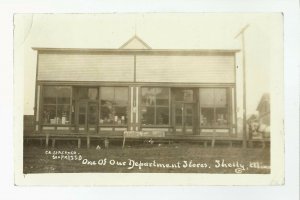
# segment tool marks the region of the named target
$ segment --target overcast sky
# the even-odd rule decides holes
[[[255,113],[255,111],[258,103],[263,93],[270,91],[270,72],[277,56],[274,52],[281,52],[282,42],[282,19],[280,14],[209,14],[204,14],[94,14],[78,14],[60,15],[56,14],[30,15],[15,15],[15,41],[14,46],[15,52],[15,70],[24,70],[24,114],[27,115],[33,114],[35,84],[36,60],[36,52],[30,48],[35,47],[74,48],[118,48],[129,39],[136,34],[150,46],[154,49],[241,49],[241,38],[234,39],[235,36],[245,25],[250,24],[245,34],[246,47],[247,87],[247,114]],[[242,64],[241,53],[237,53],[237,63],[238,67],[237,72],[238,102],[238,116],[242,116]]]

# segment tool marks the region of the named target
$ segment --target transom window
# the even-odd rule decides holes
[[[141,90],[142,95],[141,110],[141,121],[142,125],[168,125],[169,123],[169,104],[170,100],[169,95],[169,88],[161,88],[147,87],[143,87]]]

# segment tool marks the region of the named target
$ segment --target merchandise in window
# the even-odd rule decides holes
[[[227,93],[227,89],[223,88],[201,88],[200,91],[200,125],[203,126],[227,126],[229,122],[228,121],[228,112]]]
[[[101,87],[100,90],[100,95],[101,103],[99,124],[102,125],[107,125],[111,124],[118,125],[126,125],[127,123],[128,107],[128,88],[124,87]]]
[[[61,86],[44,86],[43,91],[43,123],[46,124],[60,124],[64,125],[71,124],[70,118],[71,98],[71,87]]]

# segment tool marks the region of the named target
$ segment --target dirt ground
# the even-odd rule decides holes
[[[68,142],[62,142],[57,144],[55,148],[41,146],[37,143],[32,142],[24,145],[24,163],[23,170],[24,174],[33,173],[77,173],[88,172],[109,173],[113,172],[126,173],[238,173],[261,174],[270,173],[270,149],[266,148],[262,149],[257,147],[244,149],[240,147],[231,147],[219,145],[214,148],[208,147],[204,147],[198,144],[183,143],[163,144],[157,144],[129,143],[123,150],[121,144],[110,144],[108,149],[105,150],[102,143],[95,143],[88,149],[84,147],[77,149],[76,143]]]

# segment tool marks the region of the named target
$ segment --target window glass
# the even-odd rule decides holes
[[[116,87],[115,90],[115,98],[116,104],[124,106],[127,106],[128,102],[128,88],[120,87]]]
[[[102,124],[113,124],[113,110],[112,106],[101,106],[101,110],[99,123]]]
[[[227,102],[226,97],[226,89],[214,89],[214,91],[215,99],[214,97],[215,102],[215,106],[218,107],[224,107],[222,108],[226,107]]]
[[[160,105],[167,106],[169,105],[169,89],[167,88],[157,88],[156,91],[156,105]]]
[[[141,120],[143,125],[154,125],[155,123],[155,108],[153,107],[143,107],[141,110]]]
[[[155,99],[156,93],[155,88],[142,88],[142,104],[146,106],[154,106],[155,104]]]
[[[185,125],[188,126],[192,126],[193,124],[193,120],[194,108],[192,104],[186,104],[184,105],[185,119]]]
[[[127,125],[128,105],[128,88],[124,87],[101,87],[100,90],[101,103],[101,107],[99,123],[102,124]]]
[[[44,105],[43,110],[43,120],[44,124],[56,124],[56,105]]]
[[[57,124],[70,124],[70,118],[69,120],[70,114],[70,105],[58,105],[57,108]]]
[[[229,124],[228,123],[228,115],[227,117],[228,109],[226,108],[216,108],[216,124],[220,126],[225,125]]]
[[[169,108],[167,107],[157,107],[156,110],[156,124],[161,125],[165,125],[169,124]]]
[[[44,104],[56,104],[56,87],[50,86],[44,86],[43,89],[43,96]]]
[[[226,89],[216,89],[214,90],[215,94],[215,98],[216,116],[216,125],[221,126],[228,125],[228,115],[227,102]]]
[[[227,90],[224,88],[201,88],[200,91],[200,123],[201,126],[224,126],[228,125],[228,115],[227,94]]]
[[[46,86],[44,87],[43,96],[44,100],[43,105],[43,123],[46,124],[62,124],[64,125],[71,124],[70,116],[71,108],[71,87],[63,86]]]
[[[145,125],[168,125],[169,123],[169,88],[162,88],[148,87],[144,87],[141,89],[142,97],[142,103],[141,114],[142,124]]]
[[[123,107],[117,106],[115,108],[115,113],[114,122],[118,125],[123,125],[127,124],[127,107]]]
[[[214,108],[212,108],[202,107],[201,110],[200,118],[201,122],[200,121],[201,126],[213,126],[214,122]]]
[[[201,107],[209,108],[214,107],[214,89],[203,88],[203,90],[201,87],[200,92],[200,101]]]
[[[71,95],[71,91],[69,87],[57,87],[57,100],[58,102],[56,103],[61,104],[70,104]]]

